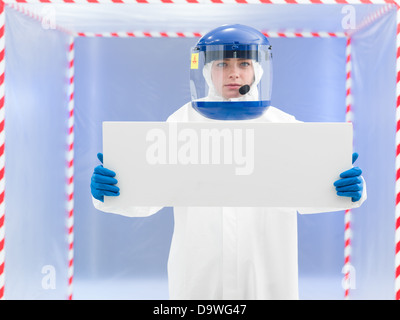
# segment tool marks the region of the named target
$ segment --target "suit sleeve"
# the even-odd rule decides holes
[[[360,178],[362,178],[364,183],[363,186],[363,193],[361,198],[359,201],[350,203],[349,207],[345,208],[299,208],[298,211],[301,214],[309,214],[327,212],[341,211],[344,210],[357,208],[361,206],[363,202],[367,199],[367,189],[365,181],[363,177]]]
[[[152,215],[156,213],[164,207],[142,207],[134,206],[122,207],[106,205],[106,204],[92,197],[92,200],[93,204],[96,209],[104,212],[122,215],[128,217],[146,217]]]

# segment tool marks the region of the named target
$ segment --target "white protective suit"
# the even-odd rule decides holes
[[[297,218],[297,209],[250,207],[246,208],[224,207],[174,207],[175,224],[168,264],[170,299],[298,299]],[[95,207],[102,211],[120,214],[131,217],[144,217],[155,213],[162,208],[131,207],[127,208],[108,207],[103,203],[93,198]],[[206,118],[192,108],[190,101],[170,116],[167,121],[178,122],[219,121]],[[259,118],[250,120],[239,120],[249,122],[282,122],[286,123],[298,122],[294,117],[270,106]],[[304,212],[299,208],[299,213],[314,213],[326,211],[322,208],[316,208],[312,211]],[[365,184],[362,200],[352,204],[356,208],[366,199]]]

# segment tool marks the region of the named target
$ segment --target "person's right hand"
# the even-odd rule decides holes
[[[104,196],[116,196],[120,195],[120,189],[115,185],[119,182],[115,179],[116,173],[113,171],[103,167],[103,154],[98,152],[97,156],[102,164],[96,167],[95,168],[91,178],[91,183],[90,185],[91,189],[91,193],[94,198],[104,203]]]

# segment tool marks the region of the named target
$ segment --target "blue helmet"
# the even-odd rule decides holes
[[[200,39],[192,49],[191,64],[191,92],[193,108],[208,118],[223,120],[239,120],[255,118],[260,116],[270,104],[272,81],[272,61],[271,46],[267,38],[259,30],[243,25],[236,24],[232,25],[224,25],[209,32]]]
[[[251,27],[234,23],[233,25],[223,25],[209,32],[198,41],[196,46],[198,50],[206,52],[206,62],[210,62],[215,58],[219,58],[218,51],[222,49],[224,58],[240,58],[255,59],[259,62],[259,54],[258,47],[261,46],[271,47],[267,37],[259,31]]]

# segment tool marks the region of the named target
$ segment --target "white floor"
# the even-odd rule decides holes
[[[76,300],[169,300],[168,291],[168,284],[166,279],[159,279],[151,278],[149,279],[135,279],[127,281],[117,280],[111,280],[98,281],[92,280],[75,280],[73,287],[73,299]]]
[[[73,296],[74,300],[168,300],[168,286],[167,279],[157,279],[151,278],[149,279],[137,279],[126,281],[112,279],[100,281],[90,280],[84,280],[74,279]],[[340,278],[324,278],[302,277],[299,280],[299,293],[300,299],[313,300],[342,300],[344,297],[344,291],[342,287]]]
[[[299,278],[299,298],[303,300],[344,300],[344,290],[342,287],[342,278],[338,277],[308,277],[304,276]]]

